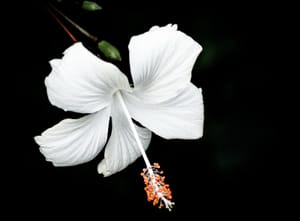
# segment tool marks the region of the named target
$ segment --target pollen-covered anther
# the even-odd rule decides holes
[[[147,195],[147,199],[150,203],[152,200],[152,202],[154,206],[158,205],[158,208],[162,208],[164,207],[170,211],[175,203],[171,201],[172,197],[172,193],[169,187],[169,184],[166,184],[164,180],[165,180],[165,176],[162,176],[163,172],[158,170],[160,167],[158,163],[154,163],[151,167],[145,169],[144,168],[142,173],[141,174],[143,177],[145,185],[146,185],[144,189],[145,189]]]

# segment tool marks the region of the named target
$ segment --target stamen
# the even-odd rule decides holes
[[[164,207],[170,211],[175,203],[171,201],[172,197],[172,193],[169,187],[169,184],[164,183],[165,177],[166,176],[162,176],[163,172],[158,170],[160,167],[158,163],[154,163],[151,167],[143,169],[143,171],[141,174],[144,180],[145,186],[146,184],[145,190],[147,195],[147,199],[149,202],[152,201],[154,206],[158,205],[158,208],[162,208]]]
[[[138,147],[141,153],[146,165],[146,169],[144,169],[140,176],[143,176],[146,187],[144,188],[146,192],[147,196],[147,200],[152,202],[155,207],[157,204],[159,209],[164,207],[170,211],[175,203],[171,202],[172,196],[171,189],[170,191],[169,185],[164,183],[165,177],[161,175],[163,174],[163,171],[159,171],[160,166],[157,162],[151,165],[140,140],[137,132],[127,108],[120,92],[119,91],[115,93],[120,102],[123,109],[125,115],[129,123],[129,125],[132,131]]]

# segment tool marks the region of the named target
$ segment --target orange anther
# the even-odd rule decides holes
[[[161,208],[165,206],[167,209],[171,210],[172,206],[174,203],[170,201],[172,198],[172,194],[168,184],[165,184],[164,179],[165,181],[165,176],[160,176],[164,172],[158,170],[160,167],[158,163],[154,163],[152,167],[145,169],[143,169],[143,173],[141,173],[141,176],[143,176],[144,182],[146,186],[144,189],[147,195],[147,200],[152,202],[153,206],[158,205],[158,208]]]

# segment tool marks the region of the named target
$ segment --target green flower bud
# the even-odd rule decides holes
[[[121,61],[121,57],[119,52],[117,48],[108,42],[104,40],[103,40],[99,42],[98,43],[98,47],[101,52],[107,57],[113,60],[116,60]]]
[[[82,5],[82,9],[83,9],[87,11],[95,11],[100,10],[103,8],[96,3],[97,2],[89,1],[83,1]]]

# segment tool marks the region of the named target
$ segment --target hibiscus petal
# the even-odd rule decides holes
[[[50,61],[53,70],[45,80],[48,96],[51,104],[66,110],[82,113],[93,113],[105,107],[110,103],[112,95],[116,90],[121,89],[128,90],[130,86],[127,78],[117,67],[110,63],[104,61],[99,58],[86,49],[79,41],[66,50],[62,59],[54,59]]]
[[[90,114],[78,119],[66,119],[51,128],[50,128],[43,132],[41,136],[36,136],[35,140],[40,146],[41,153],[45,156],[47,161],[51,161],[56,166],[71,166],[81,164],[92,160],[102,149],[106,142],[108,129],[109,117],[109,108],[105,108],[97,113]]]
[[[131,71],[135,89],[134,93],[141,98],[149,100],[147,101],[161,102],[177,95],[190,82],[192,69],[196,59],[202,49],[200,45],[190,37],[183,33],[184,32],[177,31],[177,25],[168,25],[164,27],[153,26],[148,32],[131,38],[129,45]]]
[[[98,172],[104,176],[108,176],[120,171],[125,168],[130,164],[134,162],[141,154],[136,141],[133,134],[120,103],[118,101],[116,96],[114,100],[114,104],[112,107],[112,133],[110,138],[106,146],[104,155],[104,159],[99,163],[98,168]],[[145,150],[148,148],[151,138],[151,131],[145,128],[140,127],[135,125],[135,126],[143,147]]]
[[[141,123],[141,124],[160,136],[167,139],[195,139],[200,138],[203,134],[204,112],[203,101],[201,89],[196,87],[191,82],[178,96],[161,103],[156,103],[154,104],[141,99],[133,94],[128,93],[124,96],[124,100],[132,117]]]

